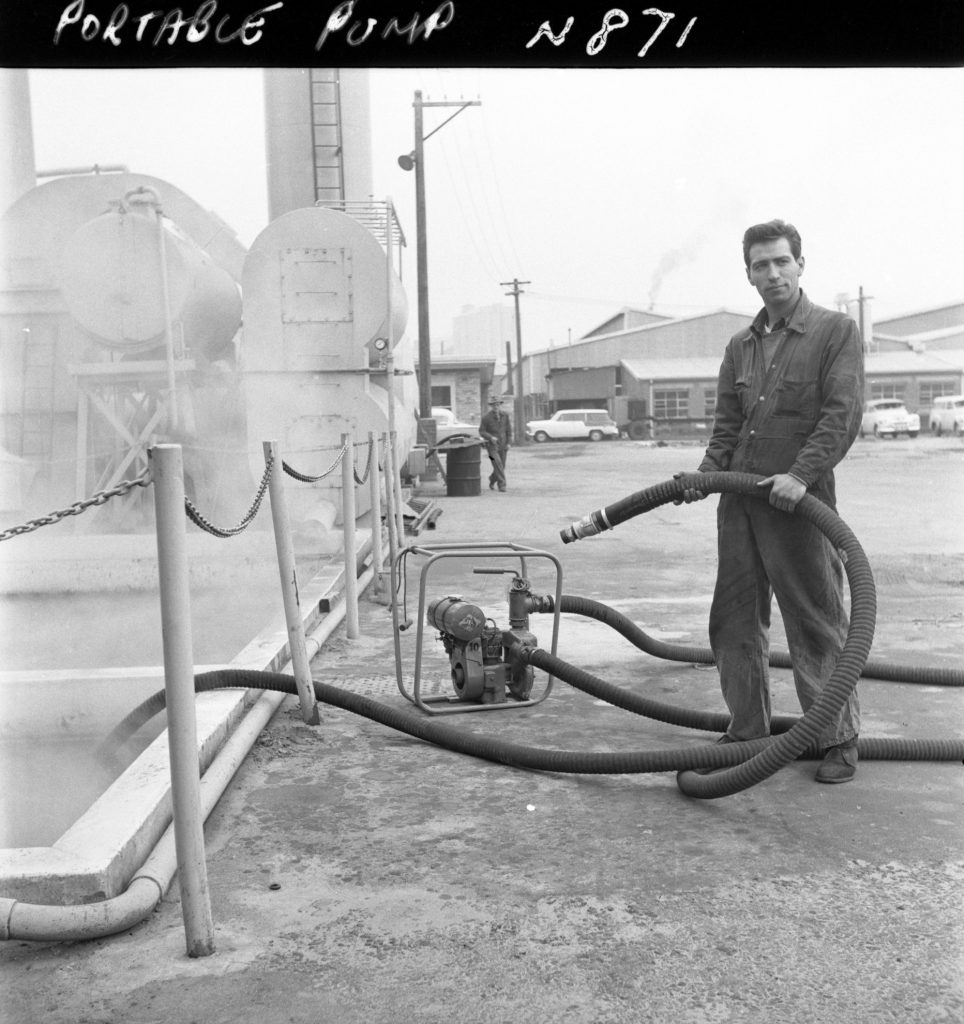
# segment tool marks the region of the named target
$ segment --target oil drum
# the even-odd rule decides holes
[[[478,496],[481,492],[481,440],[466,439],[457,443],[453,440],[440,448],[446,455],[446,492],[448,496]]]

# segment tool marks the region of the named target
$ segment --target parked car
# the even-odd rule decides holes
[[[880,437],[886,436],[895,437],[902,432],[912,438],[917,437],[920,429],[920,419],[916,413],[909,413],[903,401],[898,399],[879,399],[866,402],[859,433],[861,437],[870,434]]]
[[[964,394],[936,397],[929,415],[929,431],[938,437],[946,432],[960,435],[964,430]]]
[[[460,422],[452,411],[446,408],[433,407],[431,411],[432,417],[436,423],[436,444],[454,438],[461,438],[465,437],[478,438],[478,425]]]
[[[550,419],[529,421],[526,425],[526,434],[536,442],[545,442],[551,440],[578,439],[587,439],[594,441],[619,438],[619,429],[605,410],[593,409],[569,409],[557,411]]]

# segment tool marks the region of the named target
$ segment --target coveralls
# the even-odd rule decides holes
[[[479,433],[485,442],[492,469],[488,479],[490,488],[497,486],[501,492],[506,490],[507,483],[504,470],[507,459],[507,452],[512,440],[512,426],[510,417],[498,407],[491,407],[480,420]]]
[[[709,620],[710,639],[731,719],[727,732],[735,740],[768,736],[771,710],[768,667],[771,602],[775,593],[787,634],[797,695],[804,712],[817,700],[842,650],[850,622],[844,600],[842,560],[824,535],[811,522],[752,496],[721,494],[718,510],[718,574]],[[864,384],[863,349],[856,323],[846,315],[814,305],[803,292],[785,323],[778,321],[764,346],[765,309],[728,343],[719,375],[716,422],[699,471],[736,471],[769,476],[787,472],[805,484],[809,492],[835,510],[834,467],[850,448],[860,428]],[[825,748],[849,741],[859,733],[859,706],[856,690],[820,740]]]

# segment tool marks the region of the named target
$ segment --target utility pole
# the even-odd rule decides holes
[[[863,286],[860,285],[858,295],[858,326],[863,346],[865,351],[869,352],[873,350],[872,341],[872,326],[870,322],[869,309],[869,303],[872,296],[865,296]]]
[[[532,283],[528,281],[520,281],[515,277],[511,282],[500,282],[501,286],[507,287],[511,285],[512,291],[505,293],[514,296],[515,310],[516,338],[516,385],[514,389],[516,393],[514,435],[516,444],[525,444],[525,430],[521,330],[519,295],[523,293],[519,285]]]
[[[467,107],[481,105],[481,101],[423,101],[421,90],[414,92],[414,118],[415,148],[411,153],[398,157],[398,163],[405,170],[415,170],[417,255],[419,396],[419,414],[422,419],[431,418],[431,352],[429,324],[427,242],[424,162],[423,143]],[[423,107],[459,107],[457,111],[427,135],[423,136]]]

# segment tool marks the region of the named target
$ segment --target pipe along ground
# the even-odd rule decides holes
[[[829,507],[807,494],[795,512],[814,523],[841,553],[851,590],[851,621],[843,651],[820,698],[802,717],[778,716],[773,719],[771,737],[738,743],[649,751],[587,753],[536,748],[485,735],[469,734],[452,725],[425,718],[324,683],[313,682],[316,699],[447,749],[520,768],[566,773],[622,774],[677,770],[677,783],[685,794],[704,799],[730,795],[762,781],[794,759],[822,757],[817,740],[852,691],[866,665],[874,630],[877,598],[867,557],[849,528]],[[521,644],[508,630],[503,636],[511,658],[546,671],[581,690],[631,712],[688,728],[725,732],[729,716],[674,707],[607,682],[539,648]],[[563,533],[567,542],[611,527],[682,496],[682,483],[672,480],[635,494],[584,519]],[[655,656],[695,662],[712,662],[712,654],[704,649],[660,644],[612,609],[584,598],[563,597],[560,610],[597,617]],[[907,740],[860,738],[857,747],[862,760],[964,760],[964,740]],[[195,676],[196,690],[230,687],[259,688],[293,692],[293,676],[227,669]],[[764,500],[756,486],[761,477],[748,474],[701,474],[700,485],[705,493],[736,492]],[[134,710],[108,739],[107,744],[119,742],[163,707],[163,691]],[[914,666],[876,665],[872,669],[887,678],[930,683],[939,678]],[[942,685],[961,685],[960,674],[938,669]],[[711,775],[696,774],[697,770],[722,769]]]

